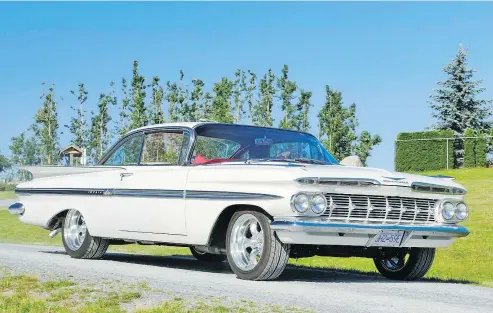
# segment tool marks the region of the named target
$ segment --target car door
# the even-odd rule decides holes
[[[179,129],[161,129],[144,132],[141,144],[141,151],[137,164],[130,164],[125,166],[125,171],[121,173],[121,180],[119,188],[114,191],[114,195],[120,199],[118,205],[125,219],[120,221],[121,225],[120,231],[130,233],[140,233],[160,235],[186,235],[184,189],[189,168],[182,165],[182,161],[187,150],[190,136],[189,132]]]

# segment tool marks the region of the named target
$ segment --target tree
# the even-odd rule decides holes
[[[114,82],[111,82],[110,85],[111,91],[109,94],[101,93],[99,97],[98,104],[98,111],[96,114],[92,111],[92,119],[90,137],[90,155],[93,161],[100,159],[107,147],[110,142],[111,138],[111,134],[108,130],[108,125],[111,120],[111,116],[109,114],[109,104],[116,105],[116,98],[114,95],[114,89],[113,91]]]
[[[212,102],[213,98],[211,94],[208,92],[206,92],[204,98],[204,107],[202,112],[201,113],[201,119],[207,120],[208,121],[212,120]]]
[[[65,125],[66,128],[68,128],[73,137],[71,141],[72,144],[80,148],[85,148],[88,141],[88,137],[87,122],[85,118],[86,111],[84,105],[87,100],[88,91],[85,88],[83,83],[79,83],[79,90],[77,96],[74,90],[70,91],[72,95],[76,96],[80,106],[76,107],[71,106],[71,109],[76,112],[76,116],[71,118],[69,125]]]
[[[253,106],[252,120],[255,125],[264,126],[273,126],[272,110],[273,108],[275,91],[274,84],[275,76],[270,68],[267,73],[263,76],[260,82],[259,91],[259,99],[257,103]]]
[[[116,126],[115,131],[116,129],[116,134],[120,136],[124,136],[130,129],[129,128],[129,114],[128,110],[129,110],[130,99],[128,93],[128,89],[127,82],[126,78],[123,77],[121,80],[122,87],[121,88],[122,94],[122,98],[121,105],[119,109],[119,122]]]
[[[492,100],[487,100],[477,99],[477,96],[485,90],[485,88],[481,88],[482,80],[472,80],[475,70],[467,68],[467,52],[460,44],[457,54],[451,62],[441,70],[449,76],[445,81],[438,82],[439,87],[430,97],[429,105],[433,111],[432,116],[437,119],[437,123],[433,127],[440,130],[453,130],[456,136],[462,136],[467,128],[478,130],[485,130],[491,127],[488,122],[488,118],[492,115],[491,106]],[[464,154],[464,149],[462,140],[454,140],[455,162],[455,166],[458,167],[462,165]]]
[[[153,124],[159,124],[164,123],[165,120],[162,107],[163,104],[164,92],[163,88],[159,84],[160,80],[158,76],[154,76],[151,86],[152,90],[152,110],[150,114],[150,119]]]
[[[248,104],[249,113],[249,117],[252,121],[253,117],[253,113],[255,104],[254,101],[254,94],[256,90],[257,86],[256,79],[256,75],[253,71],[252,73],[249,69],[248,73],[250,78],[248,86],[246,92],[245,99]]]
[[[245,100],[243,96],[247,91],[246,75],[244,71],[238,69],[235,73],[235,80],[233,86],[234,105],[232,109],[234,117],[234,122],[239,123],[242,119],[245,113],[244,108],[244,104]]]
[[[368,131],[362,131],[359,137],[359,141],[357,145],[356,145],[354,149],[354,153],[360,158],[364,166],[368,165],[367,164],[367,160],[370,155],[373,148],[375,146],[381,143],[382,139],[379,135],[372,136]]]
[[[233,82],[224,76],[221,81],[214,84],[213,91],[215,95],[212,102],[212,119],[217,122],[233,123],[234,119],[230,109],[230,101],[232,94],[233,86]]]
[[[145,103],[146,96],[146,92],[145,77],[139,74],[138,67],[138,61],[134,61],[133,66],[133,75],[131,85],[131,96],[132,100],[130,104],[130,129],[138,128],[144,126],[148,124],[148,118]]]
[[[193,92],[192,90],[191,95],[192,107],[191,108],[194,113],[193,121],[198,121],[201,117],[204,111],[204,105],[205,105],[203,97],[204,95],[204,89],[203,91],[204,84],[202,80],[198,79],[192,79],[192,83],[194,87]]]
[[[178,110],[177,111],[178,93],[178,87],[176,83],[168,81],[167,83],[167,87],[166,100],[168,101],[169,105],[168,114],[169,112],[169,118],[170,122],[174,122],[178,121],[179,117]]]
[[[39,139],[40,149],[43,164],[50,165],[57,163],[59,159],[59,145],[58,128],[59,128],[57,112],[57,102],[55,99],[55,89],[53,84],[48,88],[48,93],[43,89],[40,99],[43,99],[43,107],[37,111],[35,116],[36,128],[36,135]]]
[[[279,97],[281,101],[281,109],[284,113],[284,116],[279,125],[279,128],[288,129],[292,129],[296,128],[297,124],[297,120],[294,115],[296,108],[291,102],[295,98],[294,93],[297,88],[296,83],[289,80],[288,75],[289,70],[287,65],[284,65],[282,71],[281,77],[277,79],[277,86],[280,93]]]
[[[0,153],[0,173],[5,170],[9,168],[10,168],[11,165],[9,159]]]
[[[178,114],[181,118],[182,121],[192,121],[195,119],[196,113],[189,104],[188,99],[190,99],[189,91],[184,81],[184,74],[183,70],[180,70],[180,82],[177,88],[177,98],[178,104],[177,111],[178,109]]]
[[[301,89],[299,98],[298,102],[296,106],[297,114],[294,118],[295,126],[294,124],[294,129],[300,131],[308,132],[310,128],[309,120],[308,116],[310,107],[312,106],[310,99],[312,95],[312,92],[308,92]]]
[[[9,148],[11,152],[11,162],[14,164],[21,165],[25,164],[25,156],[24,152],[25,140],[25,132],[21,132],[20,136],[15,136],[11,138],[11,144]]]

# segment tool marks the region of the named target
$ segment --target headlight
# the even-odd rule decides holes
[[[310,201],[307,195],[302,193],[301,193],[297,195],[296,195],[293,200],[293,208],[299,213],[303,213],[307,211],[310,206]]]
[[[463,202],[460,202],[456,204],[455,213],[455,215],[457,219],[462,221],[466,219],[468,215],[468,209],[467,205]]]
[[[454,205],[450,202],[444,202],[442,206],[442,214],[443,218],[447,221],[451,220],[454,217],[455,213],[455,209]]]
[[[326,200],[326,199],[323,195],[317,194],[311,198],[311,207],[312,211],[316,214],[322,214],[325,210],[327,205]]]

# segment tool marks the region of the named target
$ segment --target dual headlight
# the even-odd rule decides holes
[[[462,201],[456,200],[443,200],[438,206],[438,212],[437,216],[438,216],[445,222],[458,222],[463,221],[467,218],[468,214],[468,208],[466,204]]]
[[[315,214],[316,215],[320,215],[325,212],[327,205],[327,201],[324,195],[320,193],[299,193],[292,196],[291,203],[292,209],[296,212],[302,214],[311,215]]]

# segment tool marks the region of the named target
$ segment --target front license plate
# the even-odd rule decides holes
[[[403,236],[404,236],[404,231],[395,231],[389,230],[391,231],[382,231],[376,235],[376,237],[372,245],[372,246],[387,247],[397,247],[401,244]]]

